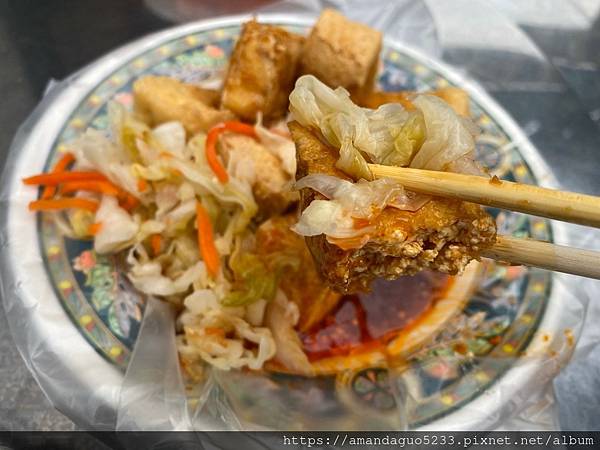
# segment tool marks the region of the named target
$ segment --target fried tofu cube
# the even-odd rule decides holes
[[[317,271],[313,260],[304,240],[290,229],[296,220],[296,214],[289,214],[284,216],[276,216],[261,224],[256,232],[257,254],[267,262],[273,259],[273,257],[284,253],[297,260],[300,264],[296,270],[286,270],[281,276],[279,285],[289,300],[297,304],[300,314],[298,325],[298,330],[302,332],[309,330],[323,319],[335,306],[341,298],[340,294],[329,288]]]
[[[328,85],[333,88],[340,86],[355,94],[359,92],[367,92],[373,89],[378,67],[379,55],[382,44],[382,37],[381,33],[362,24],[351,21],[338,12],[332,9],[325,9],[322,13],[307,39],[302,53],[301,64],[301,70],[303,74],[312,74]]]
[[[253,193],[262,215],[266,217],[284,212],[292,202],[297,201],[298,197],[297,193],[291,190],[292,178],[283,168],[280,160],[263,145],[252,138],[244,135],[234,134],[225,134],[220,138],[219,151],[225,163],[230,168],[229,172],[235,174],[237,178],[247,180],[252,187]]]
[[[278,26],[261,24],[253,20],[244,24],[242,31],[233,51],[224,83],[221,100],[222,105],[241,118],[252,122],[256,120],[257,114],[261,113],[266,120],[282,117],[287,113],[288,97],[292,89],[297,71],[297,67],[304,39],[302,36],[290,33]]]
[[[315,261],[318,270],[331,287],[341,292],[367,291],[372,281],[377,278],[395,279],[403,275],[412,275],[426,268],[450,274],[459,274],[471,260],[479,257],[480,252],[494,243],[496,238],[496,227],[494,219],[479,205],[458,200],[433,197],[416,212],[404,211],[389,207],[384,209],[371,223],[375,231],[370,233],[368,242],[359,248],[344,249],[328,241],[325,235],[306,237],[306,243]],[[349,177],[334,167],[338,157],[338,151],[322,142],[315,133],[294,121],[288,125],[297,149],[297,180],[313,172],[335,176],[350,181]],[[303,211],[314,199],[325,199],[322,195],[311,189],[305,188],[300,191],[300,207]]]
[[[146,76],[135,81],[133,86],[134,104],[134,110],[141,119],[152,126],[171,121],[180,121],[189,135],[193,135],[199,132],[205,132],[214,125],[220,122],[233,119],[234,115],[230,111],[216,109],[214,93],[191,84],[184,83],[173,78],[160,76]]]

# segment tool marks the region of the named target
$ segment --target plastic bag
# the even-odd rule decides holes
[[[407,429],[421,394],[412,381],[416,375],[408,368],[394,368],[382,382],[375,373],[376,387],[389,396],[382,399],[392,405],[383,412],[348,408],[345,415],[327,414],[341,407],[329,397],[330,382],[317,379],[310,383],[287,383],[284,390],[270,378],[257,373],[208,370],[203,381],[192,385],[181,379],[174,341],[174,315],[167,306],[154,299],[148,300],[138,340],[125,375],[98,355],[91,355],[89,345],[75,327],[60,327],[66,313],[55,299],[35,242],[11,239],[17,229],[37,226],[26,218],[29,195],[14,174],[40,172],[43,161],[24,161],[17,152],[25,142],[42,147],[54,137],[38,126],[39,120],[52,121],[49,111],[58,99],[67,103],[92,87],[85,70],[53,87],[16,136],[4,173],[2,191],[2,297],[13,335],[23,357],[37,381],[54,405],[84,429],[150,430],[219,429],[392,429]],[[526,353],[517,359],[507,350],[504,357],[510,359],[511,367],[500,382],[493,384],[480,395],[454,411],[442,422],[436,421],[422,427],[457,429],[554,429],[558,427],[552,381],[571,356],[585,316],[588,301],[600,291],[599,283],[557,273],[553,278],[554,303],[560,302],[560,314],[546,315]],[[370,2],[368,10],[354,2],[332,2],[351,18],[369,23],[383,30],[387,36],[404,41],[431,55],[441,55],[443,46],[438,35],[440,10],[419,2]],[[600,247],[599,235],[578,227],[561,225],[560,243],[589,248]],[[318,12],[321,2],[283,2],[270,8],[275,11]],[[577,356],[582,357],[599,343],[600,335],[593,332],[584,334]],[[541,159],[535,162],[543,184],[558,186]],[[447,370],[452,367],[452,356],[442,355],[443,368],[427,366],[427,370]],[[493,365],[503,361],[491,356],[483,356],[479,362]],[[597,321],[598,308],[593,307],[585,323]],[[342,404],[356,406],[355,398],[344,398]],[[455,324],[457,333],[468,328],[464,322]],[[444,340],[453,339],[450,323]],[[342,382],[353,373],[339,375],[336,382]],[[64,355],[67,351],[71,353],[67,363]],[[53,339],[43,339],[50,333]]]

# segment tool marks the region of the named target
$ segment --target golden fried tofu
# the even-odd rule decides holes
[[[248,121],[255,121],[258,113],[262,113],[265,120],[282,117],[287,113],[288,97],[293,87],[299,58],[304,39],[302,36],[290,33],[278,26],[261,24],[253,20],[244,24],[241,34],[232,53],[224,83],[221,100],[222,106],[232,111],[238,116]]]
[[[210,91],[190,84],[184,83],[173,78],[160,76],[146,76],[135,81],[133,86],[134,104],[134,110],[141,119],[153,126],[166,122],[173,121],[181,122],[189,135],[193,135],[199,132],[205,132],[214,125],[220,122],[233,119],[234,115],[230,111],[216,109],[214,93]]]
[[[194,97],[201,101],[206,105],[210,106],[216,109],[219,109],[220,102],[220,98],[221,94],[219,90],[213,89],[209,89],[198,86],[193,86],[195,91]]]
[[[318,270],[332,288],[342,292],[365,291],[375,278],[394,279],[403,275],[410,275],[424,269],[431,269],[450,274],[460,273],[470,260],[478,257],[482,249],[489,247],[495,242],[496,228],[494,220],[479,205],[452,199],[434,197],[416,212],[404,211],[389,207],[384,209],[371,223],[375,231],[369,234],[369,241],[362,248],[343,249],[328,241],[324,235],[306,237],[306,243],[315,261]],[[351,181],[349,177],[334,167],[338,157],[338,151],[322,142],[315,133],[295,122],[288,124],[297,150],[297,180],[312,173],[322,173]],[[322,195],[306,187],[300,191],[300,206],[302,211],[315,199],[325,199]]]
[[[410,98],[416,93],[413,91],[396,91],[392,92],[376,91],[361,94],[353,97],[356,103],[363,107],[375,109],[384,104],[391,103],[399,103],[408,110],[414,109]],[[470,117],[470,109],[468,93],[462,89],[455,87],[447,87],[426,92],[442,99],[452,107],[457,114],[467,117]]]
[[[279,214],[285,211],[293,201],[297,201],[298,194],[290,189],[293,182],[292,177],[283,169],[281,161],[259,142],[252,138],[244,135],[226,133],[220,138],[219,151],[226,165],[234,164],[236,168],[232,169],[237,178],[247,178],[251,185],[255,199],[263,216],[267,217],[273,214]]]
[[[319,275],[303,238],[295,233],[290,228],[296,221],[296,214],[289,214],[285,216],[276,216],[261,224],[256,233],[257,254],[268,263],[272,257],[281,257],[282,253],[288,254],[290,258],[296,258],[299,263],[297,270],[286,270],[282,275],[279,285],[289,299],[298,305],[300,316],[297,328],[301,331],[306,331],[319,322],[333,309],[341,297],[340,294],[331,290]]]
[[[332,9],[325,9],[322,13],[307,39],[302,53],[301,64],[301,70],[303,74],[312,74],[328,85],[333,88],[340,86],[354,94],[372,91],[378,67],[379,55],[382,44],[382,37],[381,33],[362,24],[351,21],[338,12]]]

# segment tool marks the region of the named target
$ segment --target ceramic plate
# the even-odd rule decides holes
[[[379,366],[311,379],[279,374],[266,377],[237,372],[223,375],[220,380],[233,408],[245,419],[265,427],[289,428],[290,411],[303,411],[305,427],[358,429],[402,426],[399,420],[412,428],[428,426],[442,428],[459,419],[467,404],[495,411],[505,399],[492,404],[480,394],[501,384],[510,392],[536,373],[534,369],[511,369],[543,322],[545,331],[555,329],[558,315],[552,299],[556,294],[551,273],[540,270],[506,266],[485,262],[483,275],[463,310],[454,318],[436,344],[414,355],[401,373],[392,373]],[[107,102],[116,101],[128,107],[132,105],[131,86],[136,78],[146,75],[169,75],[189,82],[217,80],[221,77],[244,17],[234,17],[187,25],[150,36],[116,51],[82,71],[75,85],[68,87],[48,105],[20,150],[13,181],[16,190],[20,177],[50,168],[67,148],[67,143],[88,127],[107,128]],[[121,378],[130,357],[144,312],[144,301],[137,296],[122,295],[120,275],[112,258],[94,254],[91,242],[63,238],[50,216],[34,216],[22,211],[10,211],[9,238],[33,241],[43,260],[43,267],[35,267],[41,284],[48,283],[55,295],[47,301],[61,306],[67,314],[62,325],[76,330],[86,341],[73,337],[72,346],[83,346],[95,363],[105,367],[106,376],[111,379]],[[470,92],[472,117],[482,130],[477,147],[477,157],[500,178],[530,184],[538,184],[546,169],[535,150],[510,118],[476,85],[446,66],[397,43],[385,41],[378,83],[382,90],[425,90],[457,85]],[[500,232],[552,242],[558,231],[546,220],[492,209]],[[305,33],[312,22],[301,18],[265,15],[260,20],[281,25],[294,32]],[[69,348],[62,342],[55,342],[55,347],[75,373],[81,373],[82,361],[70,361]],[[53,339],[48,326],[40,322],[32,325],[37,332]],[[83,390],[93,381],[74,375]],[[407,417],[398,418],[399,402],[406,407]],[[94,360],[94,351],[101,355],[105,362]],[[289,413],[273,414],[280,409]]]

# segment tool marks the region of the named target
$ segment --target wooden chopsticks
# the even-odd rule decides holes
[[[406,188],[413,191],[436,196],[458,199],[489,206],[600,228],[600,197],[570,192],[555,190],[501,180],[496,177],[490,178],[445,172],[369,164],[372,174],[378,178],[390,178],[396,180]],[[600,279],[600,252],[567,247],[528,239],[517,238],[510,236],[498,236],[495,244],[482,252],[483,256],[499,261],[530,266],[592,278]]]
[[[368,164],[375,177],[380,178],[384,177],[396,180],[406,188],[413,191],[432,195],[463,200],[489,206],[595,227],[600,227],[600,198],[588,195],[544,188],[538,186],[528,185],[501,180],[496,177],[490,178],[446,172]]]
[[[574,248],[538,241],[531,239],[518,238],[510,236],[498,235],[496,243],[490,248],[483,251],[482,256],[501,262],[506,262],[512,264],[529,266],[596,279],[600,279],[600,252]]]

